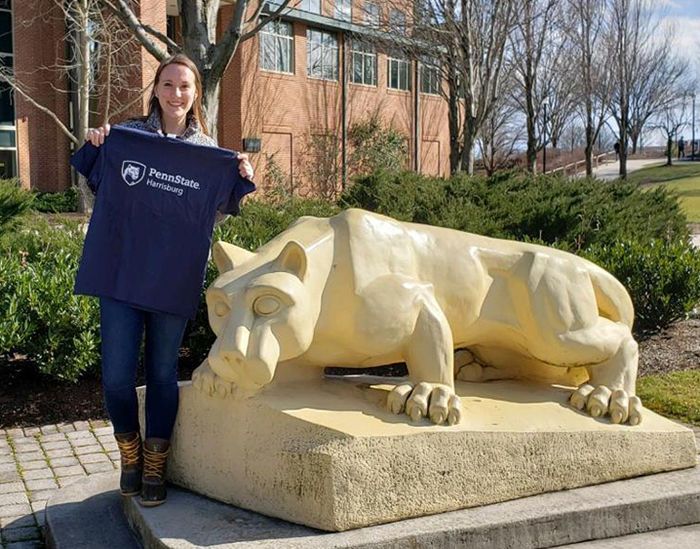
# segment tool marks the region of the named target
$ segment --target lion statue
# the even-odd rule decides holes
[[[587,260],[559,250],[528,243],[495,239],[444,228],[403,222],[358,209],[350,209],[330,218],[303,217],[254,253],[221,241],[214,245],[214,259],[221,274],[206,291],[209,322],[217,338],[205,362],[192,374],[195,387],[210,394],[253,394],[272,382],[277,368],[305,368],[323,373],[323,366],[368,367],[405,362],[409,375],[389,392],[387,404],[392,413],[406,413],[413,421],[425,417],[436,424],[460,422],[462,401],[454,392],[454,378],[475,381],[513,377],[533,377],[550,370],[581,373],[569,402],[594,417],[609,416],[613,423],[640,423],[642,405],[635,392],[639,348],[632,335],[633,307],[627,291],[611,274]]]

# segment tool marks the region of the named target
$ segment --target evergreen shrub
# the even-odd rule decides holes
[[[34,193],[35,198],[32,206],[36,211],[50,213],[65,213],[77,211],[79,195],[76,187],[70,187],[69,189],[59,192],[38,192]]]
[[[99,316],[97,299],[72,295],[75,274],[82,249],[83,236],[78,224],[67,219],[60,219],[60,226],[52,227],[42,218],[37,216],[13,233],[3,234],[0,240],[0,308],[4,313],[0,319],[0,356],[10,356],[16,353],[28,356],[41,372],[65,380],[75,381],[86,371],[95,368],[99,363]]]
[[[643,242],[655,237],[670,241],[688,238],[687,221],[674,194],[663,188],[643,192],[636,184],[620,182],[605,184],[599,181],[583,179],[570,180],[560,176],[536,176],[515,172],[500,172],[491,177],[456,174],[449,179],[432,178],[411,172],[378,172],[370,175],[357,177],[353,185],[339,198],[342,207],[358,207],[407,221],[432,224],[495,237],[519,239],[535,239],[548,244],[556,243],[572,250],[580,250],[595,244],[606,245],[619,239]]]
[[[6,180],[0,179],[0,235],[4,234],[15,227],[25,212],[29,210],[32,205],[34,198],[32,194],[21,188],[17,179],[12,179]]]
[[[643,338],[664,328],[674,322],[683,319],[700,301],[700,251],[684,241],[668,242],[657,238],[650,242],[616,241],[610,245],[600,246],[593,246],[585,251],[584,255],[610,272],[628,289],[635,307],[635,321],[634,330],[636,335]]]

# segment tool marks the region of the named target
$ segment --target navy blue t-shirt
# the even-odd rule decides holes
[[[198,145],[157,134],[115,126],[101,147],[94,147],[88,142],[72,156],[71,164],[88,179],[89,185],[97,195],[74,287],[75,294],[109,297],[143,309],[193,318],[196,313],[208,258],[216,212],[239,214],[239,199],[256,188],[252,182],[240,176],[235,151]]]

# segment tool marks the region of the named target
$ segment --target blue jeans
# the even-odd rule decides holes
[[[137,368],[142,337],[145,328],[146,417],[146,437],[170,438],[178,408],[177,361],[179,349],[188,318],[170,314],[145,311],[103,296],[100,300],[102,348],[102,383],[106,407],[116,434],[139,431],[138,408],[136,390]]]

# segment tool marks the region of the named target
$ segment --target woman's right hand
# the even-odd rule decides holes
[[[110,124],[106,124],[98,128],[90,128],[86,135],[86,141],[90,141],[93,146],[98,147],[104,143],[105,138],[109,135],[111,126]]]

